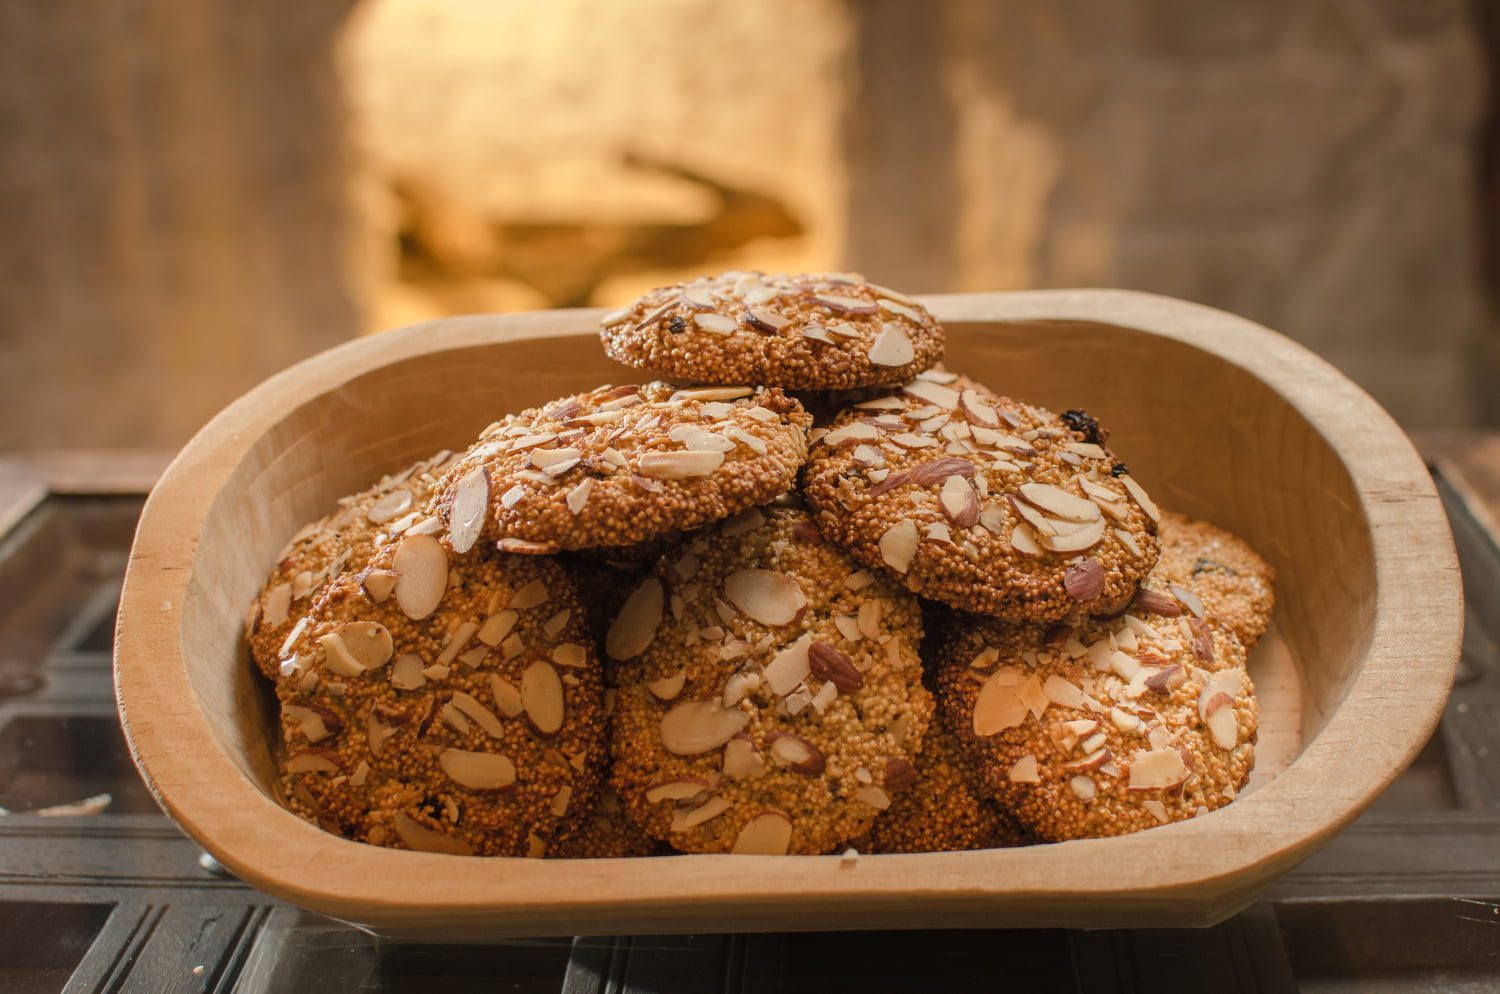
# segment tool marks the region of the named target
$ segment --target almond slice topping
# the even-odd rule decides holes
[[[740,830],[730,852],[739,855],[785,855],[789,850],[793,829],[792,821],[781,812],[772,810],[763,812],[753,818]]]
[[[439,541],[430,535],[407,535],[401,540],[391,564],[399,575],[393,589],[398,606],[407,617],[413,620],[424,620],[437,609],[446,591],[448,579],[448,554]]]
[[[899,573],[904,574],[908,571],[916,551],[919,539],[916,523],[910,518],[904,519],[887,529],[879,541],[879,547],[883,561],[892,569]]]
[[[565,701],[563,684],[554,667],[545,661],[535,661],[522,674],[520,693],[527,717],[532,726],[540,735],[554,735],[562,726],[565,713]]]
[[[620,661],[632,659],[644,651],[652,642],[663,617],[664,593],[660,580],[653,577],[645,580],[628,597],[608,631],[606,638],[606,651],[610,658]]]
[[[877,365],[892,367],[905,366],[915,359],[915,350],[907,334],[897,325],[887,322],[876,336],[867,354],[869,361]]]
[[[730,574],[724,581],[725,598],[738,609],[759,623],[773,627],[780,627],[792,623],[801,617],[806,608],[806,598],[799,583],[787,574],[761,569],[742,569]]]
[[[478,540],[483,528],[489,500],[489,482],[485,467],[480,465],[463,476],[456,484],[449,517],[449,541],[454,552],[461,554],[468,552]]]
[[[456,783],[473,790],[484,791],[500,790],[515,784],[516,770],[511,760],[504,755],[449,748],[439,754],[439,763],[445,774]]]
[[[688,701],[678,705],[661,718],[660,729],[663,747],[675,755],[693,756],[721,747],[742,730],[748,722],[748,715],[737,709],[725,709],[716,701]]]
[[[726,455],[721,451],[704,451],[686,450],[682,451],[652,451],[641,454],[637,464],[637,472],[642,476],[659,479],[678,480],[709,476],[723,464]]]

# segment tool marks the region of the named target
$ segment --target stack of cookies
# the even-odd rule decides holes
[[[603,319],[601,337],[610,357],[665,379],[593,390],[497,420],[463,453],[442,453],[385,478],[293,537],[249,612],[246,635],[257,669],[277,684],[284,803],[331,833],[378,845],[454,854],[571,857],[643,856],[665,851],[767,854],[971,849],[1120,834],[1201,815],[1233,800],[1253,766],[1258,708],[1244,659],[1270,619],[1273,571],[1238,538],[1159,509],[1107,445],[1108,431],[1081,409],[1055,415],[940,368],[944,331],[917,301],[853,275],[729,274],[657,290]]]

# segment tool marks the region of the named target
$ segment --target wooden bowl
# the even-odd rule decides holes
[[[1439,498],[1421,460],[1391,418],[1352,383],[1307,350],[1247,320],[1173,299],[1107,290],[936,296],[925,301],[949,330],[948,363],[1001,391],[1055,408],[1085,406],[1112,429],[1112,445],[1163,506],[1206,517],[1246,537],[1279,571],[1275,624],[1250,661],[1262,698],[1259,765],[1251,786],[1235,804],[1201,818],[1119,838],[967,853],[841,857],[692,856],[587,862],[465,858],[377,848],[325,835],[272,800],[271,721],[240,634],[245,609],[284,542],[302,524],[382,473],[444,447],[461,448],[496,416],[602,383],[641,379],[605,359],[595,335],[597,312],[571,311],[449,319],[351,342],[290,368],[234,403],[199,433],[169,468],[147,502],[131,556],[115,645],[118,701],[135,761],[163,808],[186,832],[244,881],[295,904],[386,933],[454,940],[510,935],[930,927],[1116,927],[1208,925],[1229,916],[1353,819],[1412,759],[1437,723],[1459,653],[1462,611],[1457,561]]]

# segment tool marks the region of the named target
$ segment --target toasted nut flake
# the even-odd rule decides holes
[[[869,360],[876,365],[892,367],[903,366],[912,362],[915,357],[915,350],[909,337],[900,327],[892,323],[885,323],[877,334],[868,353]]]
[[[974,706],[972,721],[974,734],[981,737],[990,736],[1022,724],[1028,713],[1028,708],[1021,698],[1019,692],[1022,679],[1019,670],[1009,667],[997,670],[988,676],[981,688]]]
[[[838,314],[867,315],[877,313],[878,309],[875,303],[863,299],[837,294],[815,294],[812,300]]]
[[[711,778],[701,777],[685,777],[657,784],[647,788],[644,794],[645,800],[651,805],[666,801],[691,803],[701,798],[706,800],[706,796],[718,786],[718,774],[713,774]]]
[[[940,502],[944,512],[955,528],[967,528],[979,523],[980,507],[971,484],[961,476],[955,475],[947,478],[940,493]]]
[[[538,734],[549,735],[556,733],[562,726],[565,713],[565,701],[564,690],[561,680],[553,666],[543,661],[535,661],[522,674],[520,693],[528,720]]]
[[[767,308],[757,306],[747,309],[747,323],[758,330],[769,333],[778,332],[790,324],[790,320]]]
[[[796,689],[811,672],[810,647],[812,636],[809,632],[788,646],[777,652],[764,668],[764,680],[774,694],[784,696]]]
[[[1194,614],[1200,620],[1206,616],[1206,609],[1201,599],[1191,589],[1174,583],[1169,585],[1169,589],[1176,598]]]
[[[741,735],[737,735],[726,743],[721,766],[723,774],[731,779],[744,780],[757,778],[763,775],[765,771],[764,761],[749,739]]]
[[[526,709],[519,690],[513,685],[496,674],[490,674],[489,681],[491,692],[497,706],[502,714],[510,719],[520,716]]]
[[[383,524],[409,511],[413,503],[413,494],[407,489],[395,489],[381,496],[366,512],[367,519],[373,524]]]
[[[746,855],[784,855],[788,852],[793,830],[792,822],[785,814],[773,810],[763,812],[750,820],[740,831],[731,849],[731,854]]]
[[[720,451],[650,451],[640,455],[636,469],[642,476],[661,479],[677,480],[709,476],[723,464],[726,455]]]
[[[517,770],[511,760],[505,755],[449,748],[439,754],[439,764],[448,777],[460,785],[473,790],[488,791],[504,789],[515,783]]]
[[[288,705],[282,707],[283,716],[297,722],[299,730],[310,744],[315,744],[341,731],[343,727],[343,720],[335,711],[319,706]]]
[[[1119,477],[1122,484],[1154,524],[1160,521],[1160,513],[1158,507],[1151,499],[1143,488],[1129,475]]]
[[[683,832],[711,820],[730,808],[731,802],[723,797],[712,797],[696,807],[678,810],[674,812],[670,828],[671,832]]]
[[[891,800],[887,792],[878,786],[868,785],[857,789],[854,794],[854,798],[881,811],[887,810],[890,806]]]
[[[652,695],[663,701],[672,701],[681,693],[686,681],[686,671],[680,671],[672,675],[647,682],[646,686]]]
[[[976,471],[974,464],[967,459],[956,457],[942,457],[915,466],[909,472],[911,482],[923,486],[946,481],[955,477],[966,479],[974,478]]]
[[[1050,701],[1062,707],[1077,709],[1085,708],[1085,696],[1079,686],[1064,678],[1054,674],[1048,676],[1043,685],[1043,692]]]
[[[1167,595],[1143,586],[1138,589],[1132,607],[1142,613],[1156,614],[1171,617],[1178,617],[1182,612],[1182,606],[1178,601]]]
[[[428,828],[417,822],[404,812],[397,812],[394,817],[393,826],[399,838],[412,850],[424,852],[464,856],[472,856],[473,852],[468,843]]]
[[[1205,692],[1200,698],[1199,710],[1216,744],[1223,749],[1233,749],[1238,743],[1238,725],[1233,706],[1233,698],[1219,690],[1210,694]]]
[[[564,643],[555,647],[550,655],[551,660],[558,665],[569,668],[585,668],[588,664],[588,653],[584,646],[576,643]]]
[[[455,487],[449,519],[449,542],[454,552],[461,554],[469,551],[477,541],[483,528],[489,500],[489,486],[488,475],[484,466],[480,465],[459,479]]]
[[[1032,754],[1028,754],[1021,757],[1013,763],[1008,773],[1009,782],[1034,784],[1041,782],[1036,756]]]
[[[1064,520],[1085,523],[1097,520],[1101,515],[1100,509],[1092,501],[1078,497],[1052,485],[1037,483],[1024,483],[1017,490],[1021,497],[1038,508]]]
[[[755,621],[768,626],[778,627],[790,624],[801,617],[806,608],[807,601],[798,581],[787,574],[761,569],[742,569],[730,574],[724,581],[725,596],[728,601]]]
[[[1085,802],[1091,802],[1096,795],[1096,785],[1093,779],[1084,775],[1076,775],[1069,782],[1070,788],[1079,799]]]
[[[904,574],[908,571],[917,548],[919,537],[915,521],[906,518],[887,529],[879,541],[879,547],[883,561],[892,569],[899,573]]]
[[[1086,524],[1075,531],[1055,536],[1038,536],[1037,543],[1052,551],[1062,553],[1080,552],[1092,547],[1102,539],[1105,528],[1104,522],[1101,518],[1091,523]]]
[[[492,737],[499,738],[503,732],[499,718],[476,699],[469,694],[455,691],[452,696],[450,703]]]
[[[881,431],[876,426],[863,421],[853,421],[840,428],[827,432],[821,439],[822,443],[831,446],[838,446],[879,440]]]
[[[586,505],[595,483],[594,477],[586,477],[570,491],[565,499],[569,512],[575,515],[580,514]]]
[[[516,591],[509,603],[509,607],[516,610],[525,610],[545,604],[549,597],[548,589],[542,580],[538,579],[529,582]]]
[[[318,640],[325,653],[325,664],[330,672],[346,677],[357,677],[363,674],[366,669],[353,655],[346,646],[340,634],[335,632],[323,636]]]
[[[423,671],[425,664],[421,657],[414,653],[406,653],[396,658],[392,669],[391,682],[397,689],[408,690],[415,690],[420,688],[427,682]]]
[[[404,614],[412,620],[424,620],[437,609],[447,588],[448,574],[448,554],[442,545],[430,535],[408,535],[402,538],[393,559],[392,566],[399,575],[393,589],[397,603]]]
[[[734,537],[751,532],[763,526],[765,522],[764,516],[758,508],[752,507],[727,519],[720,527],[720,534],[726,537]]]
[[[661,740],[664,748],[676,755],[693,756],[719,748],[745,727],[749,719],[746,713],[737,709],[725,709],[716,701],[700,701],[686,702],[675,707],[664,716],[660,724]]]
[[[717,313],[700,313],[693,315],[693,322],[700,328],[711,333],[723,335],[730,335],[738,329],[738,324],[734,319]]]
[[[799,736],[790,733],[774,732],[767,733],[766,739],[770,755],[780,764],[797,773],[808,776],[813,776],[823,773],[825,766],[824,755],[815,746]]]
[[[1016,552],[1029,556],[1039,556],[1043,554],[1043,550],[1035,533],[1030,526],[1022,522],[1017,522],[1013,527],[1010,539],[1010,543]]]
[[[624,661],[636,657],[650,645],[662,620],[664,604],[664,590],[658,578],[648,578],[628,597],[606,635],[606,652],[613,660]]]
[[[1134,791],[1157,790],[1173,788],[1185,781],[1189,772],[1179,752],[1172,748],[1158,748],[1148,752],[1139,752],[1132,758],[1129,770],[1128,789]]]
[[[284,623],[288,619],[292,598],[292,593],[290,584],[283,583],[271,588],[266,595],[263,616],[264,621],[271,626],[278,626]]]
[[[1213,632],[1207,622],[1195,617],[1187,620],[1187,624],[1192,634],[1190,648],[1195,658],[1203,662],[1212,664],[1214,660],[1214,649]]]
[[[399,575],[394,570],[380,569],[366,569],[359,574],[362,589],[373,602],[379,604],[384,603],[392,593]],[[273,621],[267,616],[268,623],[279,624],[280,622]]]
[[[1081,759],[1073,762],[1063,764],[1062,768],[1068,771],[1091,770],[1097,770],[1114,760],[1111,751],[1106,748],[1099,748]]]

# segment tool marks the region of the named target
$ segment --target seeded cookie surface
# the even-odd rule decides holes
[[[815,432],[803,490],[823,532],[861,562],[884,571],[918,594],[967,611],[1019,620],[1042,622],[1119,610],[1157,560],[1156,507],[1105,445],[1105,431],[1082,410],[1061,415],[998,396],[966,378],[931,370],[897,390],[847,408],[826,431]]]
[[[548,850],[548,856],[553,858],[578,859],[637,857],[658,855],[666,851],[662,843],[643,832],[627,815],[619,796],[608,783],[603,783],[592,811],[579,827],[566,840]]]
[[[834,390],[901,383],[934,364],[943,354],[944,336],[938,322],[914,299],[851,274],[775,274],[733,272],[652,291],[628,307],[605,316],[600,333],[607,354],[618,362],[665,375],[703,383],[760,383],[792,389]]]
[[[251,607],[246,632],[255,665],[266,677],[275,680],[280,650],[292,628],[328,583],[346,569],[360,570],[383,536],[398,533],[420,517],[420,509],[431,497],[444,470],[458,456],[445,451],[383,478],[373,487],[340,500],[338,510],[301,528],[277,557],[277,563]]]
[[[921,752],[916,759],[913,779],[907,789],[894,792],[891,807],[877,816],[868,835],[852,844],[858,851],[874,853],[909,853],[955,851],[1016,846],[1027,842],[1023,828],[978,786],[973,766],[954,735],[940,722],[934,722],[925,735]]]
[[[591,807],[605,758],[604,713],[599,664],[583,622],[583,607],[563,570],[552,559],[502,555],[487,549],[453,558],[432,534],[407,535],[378,549],[365,570],[340,576],[319,598],[294,633],[278,685],[285,745],[284,785],[293,810],[344,836],[386,846],[475,855],[545,855],[548,847],[567,837]]]
[[[635,386],[604,387],[508,418],[489,427],[446,475],[433,508],[447,529],[444,541],[461,554],[481,542],[498,542],[503,551],[533,553],[634,545],[716,521],[775,496],[789,488],[806,456],[806,434],[812,420],[796,401],[774,388],[748,387],[677,388],[663,382]]]
[[[1161,557],[1152,578],[1153,585],[1188,606],[1195,614],[1212,618],[1231,629],[1248,650],[1265,634],[1274,605],[1274,569],[1242,539],[1211,524],[1166,511],[1160,524]]]
[[[825,853],[864,833],[877,812],[890,806],[891,791],[907,784],[932,713],[931,697],[921,684],[919,610],[915,597],[859,566],[821,539],[805,510],[770,506],[753,510],[690,539],[632,593],[607,637],[610,653],[623,661],[612,735],[615,785],[633,818],[650,834],[688,852]]]
[[[1258,706],[1244,664],[1244,650],[1230,631],[1193,617],[1144,617],[1128,613],[1114,619],[1049,630],[970,617],[955,629],[940,655],[936,689],[942,718],[976,763],[982,784],[1029,830],[1048,841],[1120,835],[1205,814],[1232,801],[1253,768]]]

